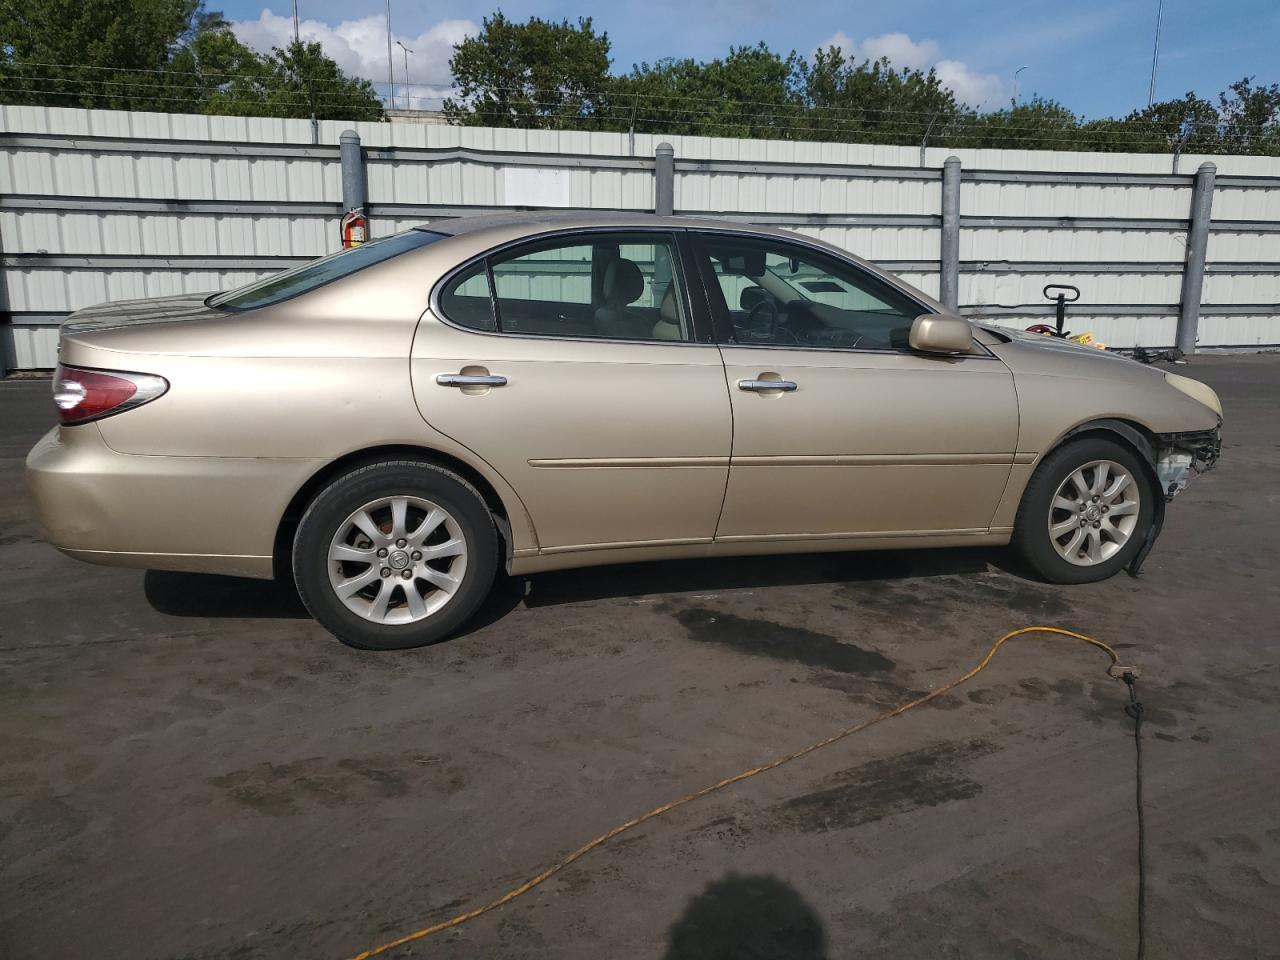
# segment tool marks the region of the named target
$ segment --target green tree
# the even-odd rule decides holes
[[[728,57],[700,63],[690,59],[667,59],[633,66],[631,73],[614,79],[609,88],[610,124],[615,129],[628,129],[634,119],[635,129],[675,134],[789,138],[795,130],[804,107],[798,83],[801,60],[793,53],[781,57],[761,43],[754,47],[731,48]]]
[[[1280,155],[1280,83],[1267,86],[1253,86],[1253,78],[1247,77],[1235,83],[1219,96],[1219,114],[1221,118],[1221,145],[1223,153],[1259,154],[1275,156]]]
[[[198,0],[0,0],[0,36],[3,40],[0,74],[5,100],[48,105],[163,110],[185,110],[183,84],[163,73],[183,39],[206,23]]]
[[[1060,104],[1037,96],[1026,102],[1011,103],[1008,107],[983,113],[966,112],[941,131],[941,140],[949,147],[1057,150],[1075,149],[1072,145],[1080,140],[1080,120],[1074,113]]]
[[[933,70],[895,69],[887,58],[857,62],[847,59],[839,46],[816,52],[812,64],[800,63],[799,70],[804,100],[808,108],[805,113],[805,128],[809,139],[918,144],[928,136],[931,141],[940,138],[945,130],[966,114],[953,92],[941,84]]]
[[[500,12],[484,19],[481,33],[457,45],[450,63],[459,95],[444,102],[444,113],[456,124],[503,127],[589,129],[599,127],[608,78],[610,45],[607,33],[595,33],[591,18],[580,19],[576,26],[566,20],[558,23],[533,17],[526,23],[513,23]]]
[[[368,81],[346,76],[317,44],[293,45],[263,57],[239,41],[221,13],[207,10],[200,0],[0,0],[0,102],[95,108],[327,118],[378,119],[383,115],[380,103]]]
[[[289,117],[314,116],[318,119],[379,120],[384,116],[382,107],[371,82],[346,75],[333,60],[324,55],[320,43],[290,43],[287,49],[275,48],[270,56],[245,61],[229,48],[226,52],[232,60],[234,79],[210,87],[206,112],[230,115]],[[217,55],[225,53],[220,49],[214,52],[213,62],[218,64]],[[207,74],[212,81],[224,70]]]

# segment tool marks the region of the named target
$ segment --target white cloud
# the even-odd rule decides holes
[[[996,75],[975,72],[962,62],[954,60],[941,60],[934,65],[939,81],[954,92],[958,100],[971,106],[988,108],[994,106],[1004,106],[1010,95],[1011,82]]]
[[[917,41],[903,33],[891,33],[866,38],[859,43],[842,31],[838,31],[817,46],[823,50],[833,46],[840,48],[847,59],[857,62],[887,58],[893,67],[925,70],[933,68],[942,84],[955,92],[957,99],[971,106],[987,108],[1000,105],[1008,98],[1011,87],[1010,82],[996,75],[977,72],[961,61],[952,59],[938,59],[941,52],[939,44],[928,38]]]
[[[378,85],[379,92],[385,95],[387,79],[387,40],[385,15],[372,15],[331,25],[317,19],[300,21],[299,33],[303,42],[319,42],[327,55],[349,74],[366,78]],[[408,63],[409,92],[415,108],[437,109],[439,98],[449,95],[453,82],[448,63],[455,44],[479,32],[479,26],[470,20],[443,20],[415,37],[393,33],[393,42],[398,40],[412,51]],[[293,39],[293,18],[277,15],[265,8],[257,20],[234,21],[231,25],[239,39],[254,49],[265,53],[276,47],[285,47]],[[404,52],[397,45],[393,49],[393,64],[397,88],[397,103],[403,106]]]
[[[917,43],[904,33],[891,33],[865,39],[858,48],[862,57],[874,61],[886,57],[895,66],[901,68],[922,69],[936,61],[939,53],[938,43],[928,38]]]
[[[857,57],[857,45],[854,40],[842,31],[838,31],[818,45],[816,49],[824,51],[831,47],[835,47],[843,51],[846,58]]]

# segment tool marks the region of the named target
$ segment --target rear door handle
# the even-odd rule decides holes
[[[739,390],[756,392],[769,391],[779,391],[788,392],[795,391],[798,386],[796,382],[788,380],[771,380],[743,379],[738,381]]]
[[[450,387],[472,387],[476,386],[493,387],[499,387],[507,385],[507,377],[496,375],[438,374],[435,381],[438,385]]]

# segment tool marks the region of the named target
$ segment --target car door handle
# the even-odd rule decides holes
[[[496,375],[438,374],[435,381],[438,385],[450,387],[473,387],[477,386],[490,387],[499,387],[507,385],[507,377]]]
[[[781,391],[786,392],[795,391],[798,386],[796,382],[788,380],[771,380],[743,379],[738,381],[739,390],[756,392],[769,391]]]

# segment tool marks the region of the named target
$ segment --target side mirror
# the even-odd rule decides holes
[[[964,353],[972,349],[973,331],[969,322],[961,317],[951,314],[926,314],[918,317],[913,321],[910,332],[909,343],[912,349],[924,352],[941,353]]]

